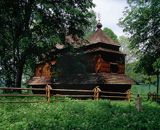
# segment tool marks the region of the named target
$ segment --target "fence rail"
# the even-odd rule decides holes
[[[158,95],[155,93],[150,93],[149,91],[148,96],[148,101],[150,99],[155,101],[160,102],[160,95]]]
[[[123,93],[121,92],[116,92],[104,91],[100,90],[98,86],[97,86],[92,90],[85,90],[69,89],[51,89],[53,88],[49,85],[45,85],[47,86],[44,88],[20,88],[6,87],[0,87],[0,90],[4,91],[7,90],[25,90],[44,91],[44,94],[3,94],[5,93],[0,94],[0,97],[46,97],[48,103],[52,102],[51,101],[51,97],[66,97],[83,98],[91,98],[95,100],[99,100],[101,98],[118,99],[125,99],[129,101],[130,101],[131,97],[131,92],[129,91]],[[75,96],[75,93],[73,94],[55,94],[59,92],[61,93],[68,92],[78,92],[83,93],[85,94],[76,94]],[[38,100],[37,102],[39,102]]]
[[[0,94],[0,97],[38,97],[36,96],[40,97],[43,96],[41,97],[46,97],[46,95],[44,94]]]
[[[8,87],[0,87],[0,90],[35,90],[39,91],[40,90],[44,90],[45,92],[45,88],[20,88]]]
[[[93,90],[82,90],[70,89],[49,89],[52,91],[57,91],[70,92],[93,92]]]

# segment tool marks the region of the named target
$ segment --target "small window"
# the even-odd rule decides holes
[[[111,63],[110,66],[111,73],[118,73],[118,64],[114,63]]]

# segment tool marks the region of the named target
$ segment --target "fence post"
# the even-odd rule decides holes
[[[46,85],[45,89],[46,93],[46,98],[48,103],[48,86]]]
[[[138,93],[135,101],[135,106],[138,112],[142,111],[142,100],[139,94]]]
[[[158,94],[156,94],[156,103],[158,100]]]
[[[100,94],[99,94],[101,90],[100,91],[99,86],[97,86],[93,89],[94,95],[94,100],[99,100],[100,96]]]
[[[131,97],[131,91],[129,89],[127,92],[127,98],[130,103]]]
[[[156,93],[154,91],[153,96],[153,100],[156,101]]]
[[[47,84],[46,86],[46,90],[47,102],[50,103],[51,94],[50,91],[52,88],[51,86]]]
[[[152,93],[150,92],[146,95],[148,96],[147,101],[151,99],[152,95]]]

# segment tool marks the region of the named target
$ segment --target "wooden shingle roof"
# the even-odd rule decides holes
[[[101,30],[101,28],[99,28],[91,35],[92,36],[88,39],[91,44],[98,43],[103,43],[112,45],[116,46],[120,46],[120,44],[119,43],[114,41]]]
[[[44,85],[51,84],[51,79],[50,78],[46,78],[42,76],[40,77],[35,76],[33,77],[28,81],[28,85]]]
[[[127,75],[123,74],[107,73],[92,73],[90,74],[84,74],[72,75],[60,78],[61,79],[55,80],[57,81],[53,84],[120,84],[124,85],[127,84],[132,85],[130,84],[135,84],[135,81],[128,77]]]
[[[111,50],[113,49],[108,49],[100,47],[97,48],[89,49],[83,52],[84,53],[89,53],[102,51],[103,52],[116,53],[116,54],[127,55],[119,51]]]

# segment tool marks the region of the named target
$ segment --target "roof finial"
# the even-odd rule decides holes
[[[99,12],[98,15],[98,20],[97,27],[99,30],[102,26],[101,22],[100,24],[101,17]]]
[[[100,24],[101,17],[100,13],[98,13],[98,21]]]

